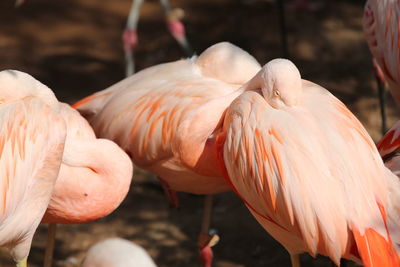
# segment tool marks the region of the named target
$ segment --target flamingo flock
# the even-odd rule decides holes
[[[105,217],[118,208],[128,193],[133,176],[133,164],[156,175],[172,207],[181,205],[177,192],[205,195],[203,216],[197,241],[202,267],[213,266],[213,247],[220,237],[210,231],[213,195],[232,190],[243,202],[258,223],[288,251],[293,267],[301,267],[299,254],[324,255],[339,267],[343,258],[368,267],[400,267],[400,120],[395,124],[376,145],[358,119],[340,100],[318,84],[302,79],[301,72],[291,60],[276,58],[262,66],[252,55],[231,43],[223,42],[211,46],[197,56],[157,65],[133,74],[134,64],[130,59],[137,40],[136,34],[137,12],[124,34],[127,56],[127,78],[103,90],[86,97],[71,106],[58,101],[52,90],[28,74],[19,71],[5,70],[0,72],[0,169],[2,173],[0,180],[0,246],[8,248],[17,267],[26,267],[33,236],[40,223],[50,223],[51,229],[46,250],[45,267],[52,266],[52,251],[54,247],[55,223],[72,224],[85,223]],[[400,107],[400,8],[397,0],[367,0],[364,14],[364,30],[373,57],[396,102]],[[88,267],[157,266],[142,248],[126,240],[115,238],[98,243],[89,250],[81,266]],[[161,1],[168,15],[172,12],[167,1]],[[139,9],[142,1],[135,1],[133,10]],[[184,48],[188,44],[184,36],[181,43]],[[180,16],[169,19],[172,24]]]

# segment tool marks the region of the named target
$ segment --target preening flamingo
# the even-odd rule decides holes
[[[27,74],[21,72],[8,70],[0,72],[0,149],[1,191],[0,196],[2,203],[0,210],[0,245],[9,248],[12,256],[19,267],[27,266],[27,260],[34,232],[39,224],[48,205],[60,168],[66,134],[65,123],[60,115],[58,102],[51,90]]]
[[[216,164],[216,153],[214,141],[210,136],[217,127],[224,110],[239,93],[232,93],[257,73],[261,67],[256,60],[243,50],[228,43],[219,43],[209,48],[198,57],[159,65],[143,70],[107,89],[87,97],[74,105],[88,120],[99,137],[111,139],[121,146],[129,154],[136,165],[158,175],[173,198],[174,194],[170,190],[201,194],[213,194],[230,190]],[[208,245],[212,240],[208,235],[209,215],[205,212],[203,224],[203,234],[199,240],[205,266],[210,266],[211,251]],[[229,94],[229,100],[216,103],[212,100]],[[188,115],[194,120],[185,120]]]
[[[132,4],[127,22],[126,27],[123,34],[123,40],[126,64],[126,75],[127,77],[131,75],[135,72],[135,67],[133,55],[136,47],[138,43],[137,28],[139,17],[140,10],[144,0],[132,0]],[[170,32],[175,39],[185,52],[187,56],[191,56],[193,53],[188,41],[187,40],[184,26],[180,20],[184,17],[184,10],[177,8],[173,9],[170,7],[169,0],[159,0],[162,6],[165,13],[167,26]]]
[[[60,102],[60,114],[65,121],[67,128],[67,135],[62,163],[58,179],[55,186],[49,205],[42,222],[54,224],[59,223],[67,224],[86,223],[106,216],[116,209],[124,199],[129,190],[133,172],[132,162],[126,153],[113,142],[105,139],[97,139],[92,129],[86,120],[75,110],[66,104]],[[46,264],[50,266],[52,251],[51,245],[46,256]],[[55,233],[53,230],[49,238],[49,242],[54,242],[54,237]]]
[[[97,243],[89,249],[85,258],[83,262],[82,267],[156,267],[156,265],[152,259],[144,249],[140,246],[134,243],[124,239],[118,238],[110,238]]]
[[[322,87],[302,79],[296,66],[288,60],[278,59],[267,63],[258,74],[244,86],[245,93],[238,97],[227,109],[222,132],[218,134],[217,141],[219,159],[228,181],[236,193],[243,199],[250,211],[264,228],[288,250],[291,255],[307,252],[314,256],[320,254],[328,256],[338,266],[341,258],[362,262],[366,267],[379,266],[400,266],[400,262],[395,245],[399,240],[399,197],[400,183],[397,177],[385,167],[373,142],[367,132],[346,106]]]

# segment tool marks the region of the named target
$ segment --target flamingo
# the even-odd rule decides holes
[[[152,259],[144,249],[140,246],[134,243],[124,239],[118,238],[110,238],[97,243],[90,248],[83,262],[82,267],[156,267],[156,265]]]
[[[239,48],[228,43],[219,43],[207,49],[198,57],[159,65],[143,70],[108,88],[85,98],[74,105],[89,121],[97,136],[113,140],[130,155],[136,165],[158,175],[167,194],[173,203],[178,204],[174,190],[196,194],[212,194],[228,191],[229,187],[216,164],[216,151],[213,144],[215,139],[209,137],[217,127],[222,114],[229,103],[224,106],[217,104],[209,106],[211,100],[232,93],[259,71],[260,66],[254,58]],[[203,215],[202,233],[199,239],[200,253],[204,266],[211,266],[212,254],[211,247],[217,240],[217,236],[207,236],[211,210],[210,197],[205,200],[206,209]],[[189,121],[184,119],[189,113],[195,120]],[[207,119],[210,112],[217,115],[211,120]],[[184,135],[179,141],[177,135]],[[236,97],[233,93],[231,100]],[[182,130],[177,132],[179,126]]]
[[[390,0],[368,0],[366,3],[363,18],[363,29],[367,39],[368,45],[374,59],[374,64],[378,83],[382,120],[382,127],[383,133],[386,132],[385,103],[385,98],[384,83],[388,84],[389,90],[395,101],[398,107],[400,107],[400,97],[399,54],[400,50],[399,41],[399,24],[398,20],[400,16],[400,8],[398,1]]]
[[[2,203],[0,210],[0,245],[9,248],[12,256],[16,263],[17,267],[26,267],[29,252],[33,236],[48,205],[60,168],[66,135],[65,123],[60,115],[58,103],[52,91],[29,75],[23,72],[7,70],[0,72],[0,114],[2,122],[0,128],[0,149],[1,191],[0,196]]]
[[[400,183],[397,177],[385,167],[371,138],[361,124],[345,105],[323,88],[309,81],[302,80],[298,69],[290,60],[277,59],[269,62],[241,89],[246,91],[233,101],[227,110],[223,120],[223,128],[218,134],[216,143],[219,163],[231,188],[240,196],[259,223],[294,256],[305,251],[313,256],[320,254],[328,256],[336,265],[340,265],[340,259],[344,258],[363,263],[365,267],[380,266],[400,266],[400,261],[395,245],[399,240],[399,195]],[[299,266],[299,262],[292,260],[293,266]]]
[[[55,185],[51,200],[42,221],[44,223],[50,223],[49,229],[48,246],[46,251],[45,266],[51,266],[52,254],[54,244],[55,230],[55,224],[59,223],[66,224],[71,224],[86,223],[106,216],[116,209],[124,199],[128,192],[132,178],[133,168],[131,161],[127,154],[112,141],[104,139],[97,139],[92,129],[86,120],[74,109],[64,103],[60,103],[60,114],[66,123],[67,129],[67,135],[62,163],[58,179]]]
[[[128,77],[135,72],[135,66],[133,56],[134,51],[138,43],[137,28],[139,17],[140,10],[144,0],[132,0],[132,4],[125,29],[123,35],[123,40],[125,56],[126,66],[126,76]],[[184,11],[182,9],[178,8],[173,9],[171,8],[168,0],[159,0],[162,6],[165,13],[167,26],[171,34],[182,48],[187,56],[191,56],[193,53],[185,33],[185,28],[181,21],[184,15]]]
[[[400,121],[397,121],[393,126],[382,138],[377,145],[380,154],[384,161],[386,166],[395,174],[400,178],[400,159],[399,155],[400,145]]]

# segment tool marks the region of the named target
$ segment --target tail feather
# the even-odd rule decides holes
[[[396,267],[400,266],[400,260],[396,250],[389,237],[387,241],[383,236],[373,229],[369,228],[365,230],[363,236],[357,229],[353,229],[354,236],[360,256],[365,267]]]
[[[110,96],[112,96],[112,91],[101,91],[88,96],[80,100],[71,106],[73,107],[71,108],[77,109],[81,114],[83,116],[88,120],[90,121],[90,119],[100,112],[108,101]]]
[[[74,104],[73,103],[72,108],[76,109],[83,105],[84,104],[91,101],[92,100],[96,98],[96,96],[95,95],[97,94],[94,94],[89,96],[88,96],[80,100]]]

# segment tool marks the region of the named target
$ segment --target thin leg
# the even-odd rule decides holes
[[[288,40],[287,35],[287,29],[286,24],[285,13],[284,0],[277,0],[278,16],[280,28],[281,43],[282,49],[282,53],[284,58],[289,58]]]
[[[157,177],[164,191],[166,197],[171,207],[178,208],[179,206],[179,198],[176,191],[172,190],[167,182],[160,177]]]
[[[213,254],[212,247],[218,243],[219,239],[218,235],[210,235],[209,232],[210,225],[212,213],[213,199],[213,195],[206,195],[204,201],[203,215],[202,219],[201,228],[201,232],[198,241],[200,259],[201,259],[203,267],[212,267]]]
[[[133,74],[135,70],[134,57],[134,51],[136,47],[138,42],[137,31],[137,25],[139,17],[140,10],[144,0],[133,0],[132,5],[127,22],[126,27],[123,34],[123,39],[125,56],[126,66],[126,75],[127,77]]]
[[[301,267],[300,263],[299,254],[297,254],[291,255],[293,254],[290,255],[292,267]]]
[[[52,266],[53,254],[55,241],[56,229],[57,224],[51,223],[50,223],[48,227],[48,232],[46,246],[44,263],[44,267],[50,267]]]
[[[382,135],[384,135],[386,133],[387,129],[386,110],[385,99],[385,88],[384,84],[378,76],[377,74],[376,77],[376,78],[378,89],[379,98],[381,115],[381,127]]]
[[[188,56],[192,56],[193,52],[191,47],[187,39],[185,32],[185,28],[181,21],[180,21],[183,17],[184,16],[184,12],[183,10],[179,8],[171,9],[168,0],[160,0],[160,2],[164,10],[166,17],[167,25],[169,30],[171,34],[176,40],[182,48],[186,54]]]

